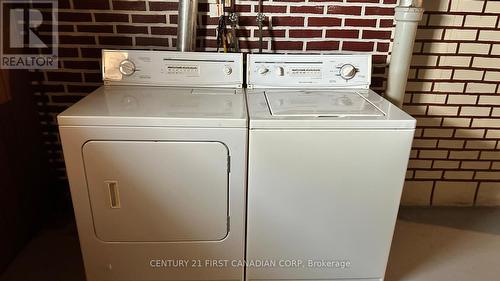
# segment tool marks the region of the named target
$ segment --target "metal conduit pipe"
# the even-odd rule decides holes
[[[198,5],[198,0],[180,0],[179,3],[178,28],[177,37],[177,50],[183,52],[195,51],[196,47],[196,37]]]
[[[399,107],[402,107],[407,82],[408,74],[412,56],[414,43],[418,24],[421,20],[423,15],[422,0],[400,0],[399,6],[395,8],[395,20],[396,24],[393,44],[389,67],[387,86],[385,94],[390,101]]]

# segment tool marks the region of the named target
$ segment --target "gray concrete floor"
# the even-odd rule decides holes
[[[500,280],[500,208],[403,208],[400,212],[393,243],[386,277],[386,281],[491,281]],[[59,224],[45,229],[30,242],[0,278],[1,281],[85,281],[81,256],[75,228],[72,224]]]

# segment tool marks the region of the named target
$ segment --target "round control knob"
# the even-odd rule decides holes
[[[280,66],[276,66],[274,70],[277,76],[284,76],[284,68]]]
[[[123,60],[119,65],[119,69],[120,73],[126,76],[129,76],[135,73],[136,69],[135,65],[132,61],[128,60]]]
[[[263,75],[267,73],[268,71],[269,73],[269,69],[265,67],[261,67],[257,70],[259,74]]]
[[[356,75],[357,69],[351,64],[345,64],[341,66],[340,71],[340,75],[343,79],[348,80],[352,79]]]
[[[229,66],[224,66],[223,71],[225,75],[230,75],[232,72],[233,71],[231,67]]]

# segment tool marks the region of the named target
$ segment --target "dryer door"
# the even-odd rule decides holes
[[[227,235],[228,203],[228,151],[225,145],[219,142],[180,142],[158,141],[88,141],[82,149],[96,236],[103,241],[116,242],[214,241],[223,239]]]

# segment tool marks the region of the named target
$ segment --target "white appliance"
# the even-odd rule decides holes
[[[247,110],[242,90],[243,76],[242,54],[188,53],[149,51],[117,51],[103,51],[103,73],[104,85],[59,115],[58,120],[86,272],[87,280],[243,280],[243,268],[211,262],[215,260],[240,260],[244,258],[247,131]]]
[[[371,56],[362,54],[344,55],[252,55],[248,55],[248,79],[247,102],[249,110],[249,144],[247,234],[247,261],[246,280],[317,280],[368,281],[383,280],[415,126],[414,119],[369,89],[371,73]]]

